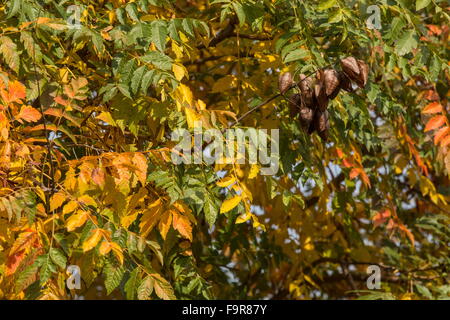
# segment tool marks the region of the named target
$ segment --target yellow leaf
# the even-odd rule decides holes
[[[232,210],[233,209],[240,203],[242,199],[241,196],[236,195],[233,198],[225,200],[222,204],[220,209],[220,213],[225,213]]]
[[[182,66],[177,64],[173,64],[172,67],[173,73],[174,71],[175,78],[179,81],[187,74],[186,69]]]
[[[76,210],[78,206],[78,204],[77,202],[72,200],[63,207],[63,213],[64,215],[68,213],[70,213]]]
[[[85,223],[88,217],[88,213],[84,211],[81,211],[71,216],[67,221],[66,225],[67,229],[69,232],[72,231],[81,226]]]
[[[158,221],[161,213],[162,207],[162,200],[158,199],[148,206],[147,210],[145,211],[144,212],[139,226],[143,237],[147,236],[147,235],[153,228]]]
[[[161,217],[158,227],[159,230],[163,239],[165,240],[168,231],[169,231],[172,221],[172,211],[170,210],[166,210]]]
[[[52,212],[60,207],[66,199],[66,195],[61,192],[58,192],[53,195],[50,200],[50,211]]]
[[[94,248],[102,238],[102,230],[100,229],[96,229],[90,237],[82,244],[83,252],[86,252]]]
[[[220,187],[227,187],[236,182],[236,178],[232,176],[228,176],[216,182],[216,185]]]

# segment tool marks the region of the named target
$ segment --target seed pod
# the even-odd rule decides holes
[[[292,76],[290,72],[286,72],[286,73],[281,74],[279,78],[279,89],[282,95],[283,94],[290,88],[293,83],[293,81]]]
[[[332,69],[325,69],[324,72],[324,79],[326,95],[331,99],[335,98],[339,92],[340,88],[339,83],[340,83],[338,74],[336,70]]]
[[[314,86],[314,97],[320,111],[325,111],[328,105],[328,98],[326,93],[325,78],[323,70],[319,70],[316,75],[316,83]]]
[[[313,80],[311,77],[307,77],[303,74],[300,74],[300,80],[298,84],[299,85],[303,100],[308,107],[312,107],[313,103]]]
[[[322,139],[322,140],[327,141],[328,136],[328,132],[330,125],[329,126],[328,111],[326,110],[324,112],[320,112],[320,111],[316,112],[314,119],[314,127],[317,132]]]
[[[339,72],[338,75],[340,84],[340,88],[348,92],[352,92],[353,90],[351,81],[344,72]]]
[[[296,93],[298,94],[293,94],[289,99],[290,115],[293,119],[300,111],[301,99],[301,94]]]
[[[357,81],[359,78],[360,72],[360,68],[356,59],[355,58],[350,56],[350,57],[345,58],[340,61],[344,73],[348,76],[350,80]]]
[[[303,129],[306,131],[310,128],[312,122],[314,117],[314,110],[311,108],[310,108],[303,103],[302,103],[300,107],[300,123]]]
[[[368,66],[363,60],[357,60],[358,65],[360,73],[359,78],[356,80],[355,80],[359,87],[362,88],[366,85],[368,78],[369,67]]]

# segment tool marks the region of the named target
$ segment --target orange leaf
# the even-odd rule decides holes
[[[4,91],[2,91],[2,96],[3,100],[7,103],[14,102],[21,102],[21,99],[24,99],[26,96],[25,86],[21,83],[18,81],[10,81],[8,85],[8,92]]]
[[[442,105],[438,102],[433,102],[429,104],[422,110],[423,115],[424,114],[432,114],[441,112],[443,110]]]
[[[439,116],[435,116],[429,120],[424,130],[426,132],[441,127],[446,121],[446,117],[442,115],[437,115]]]
[[[390,209],[386,209],[386,210],[379,212],[372,218],[373,223],[375,228],[384,223],[391,215]]]
[[[25,250],[21,250],[12,255],[11,255],[7,258],[6,265],[6,276],[14,274],[17,269],[25,257]]]
[[[349,177],[351,178],[349,179],[354,179],[356,177],[360,174],[361,169],[357,168],[353,168],[350,173]]]
[[[450,135],[447,136],[442,140],[440,145],[442,146],[440,147],[445,147],[450,144]]]
[[[439,145],[438,144],[450,131],[450,127],[447,127],[447,126],[440,129],[435,133],[434,142],[435,145]]]
[[[182,236],[192,241],[192,227],[188,218],[180,214],[173,212],[173,225],[174,229],[178,231]]]
[[[166,210],[161,217],[158,227],[160,231],[162,238],[165,240],[168,230],[169,231],[172,221],[172,214],[171,210]]]

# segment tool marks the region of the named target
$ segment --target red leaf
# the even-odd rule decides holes
[[[425,130],[425,132],[433,130],[442,126],[446,121],[446,117],[442,115],[438,115],[440,116],[435,116],[429,120],[427,124],[426,125],[424,132]]]

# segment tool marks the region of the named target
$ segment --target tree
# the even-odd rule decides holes
[[[251,298],[295,299],[360,298],[373,299],[448,298],[450,197],[450,124],[447,116],[449,91],[449,7],[445,0],[346,1],[188,0],[117,0],[105,1],[14,0],[1,2],[0,13],[0,297],[10,299],[68,299],[76,294],[91,298],[100,296],[132,299]],[[175,163],[170,159],[176,143],[170,136],[182,127],[192,133],[198,120],[204,128],[222,131],[232,128],[279,129],[280,168],[274,175],[263,175],[260,163]],[[370,264],[381,268],[381,290],[368,290],[366,284]],[[66,288],[67,266],[79,266],[81,273],[81,289]],[[305,126],[305,112],[317,117]],[[309,88],[313,103],[306,103]]]

